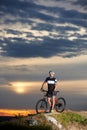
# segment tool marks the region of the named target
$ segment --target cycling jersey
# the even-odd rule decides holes
[[[56,83],[57,83],[57,79],[54,77],[48,77],[45,79],[45,83],[46,81],[48,85],[48,94],[49,96],[53,96]]]

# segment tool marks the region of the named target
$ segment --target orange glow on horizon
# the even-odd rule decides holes
[[[26,110],[22,109],[24,110],[16,109],[0,109],[0,116],[15,116],[19,115],[26,116],[29,114],[35,114],[37,112],[33,109],[30,109]]]

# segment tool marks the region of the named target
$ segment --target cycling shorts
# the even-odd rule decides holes
[[[47,93],[47,97],[51,97],[51,98],[55,96],[55,92],[53,91],[48,91]]]

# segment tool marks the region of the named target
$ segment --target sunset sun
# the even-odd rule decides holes
[[[21,94],[26,93],[29,88],[30,84],[29,82],[13,82],[11,83],[12,87],[12,90],[17,93]]]

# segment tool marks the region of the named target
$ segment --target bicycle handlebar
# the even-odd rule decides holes
[[[42,92],[47,92],[47,90],[41,89],[39,90]]]
[[[49,92],[47,90],[41,89],[40,88],[41,92]],[[57,93],[61,91],[58,90],[53,91]]]

